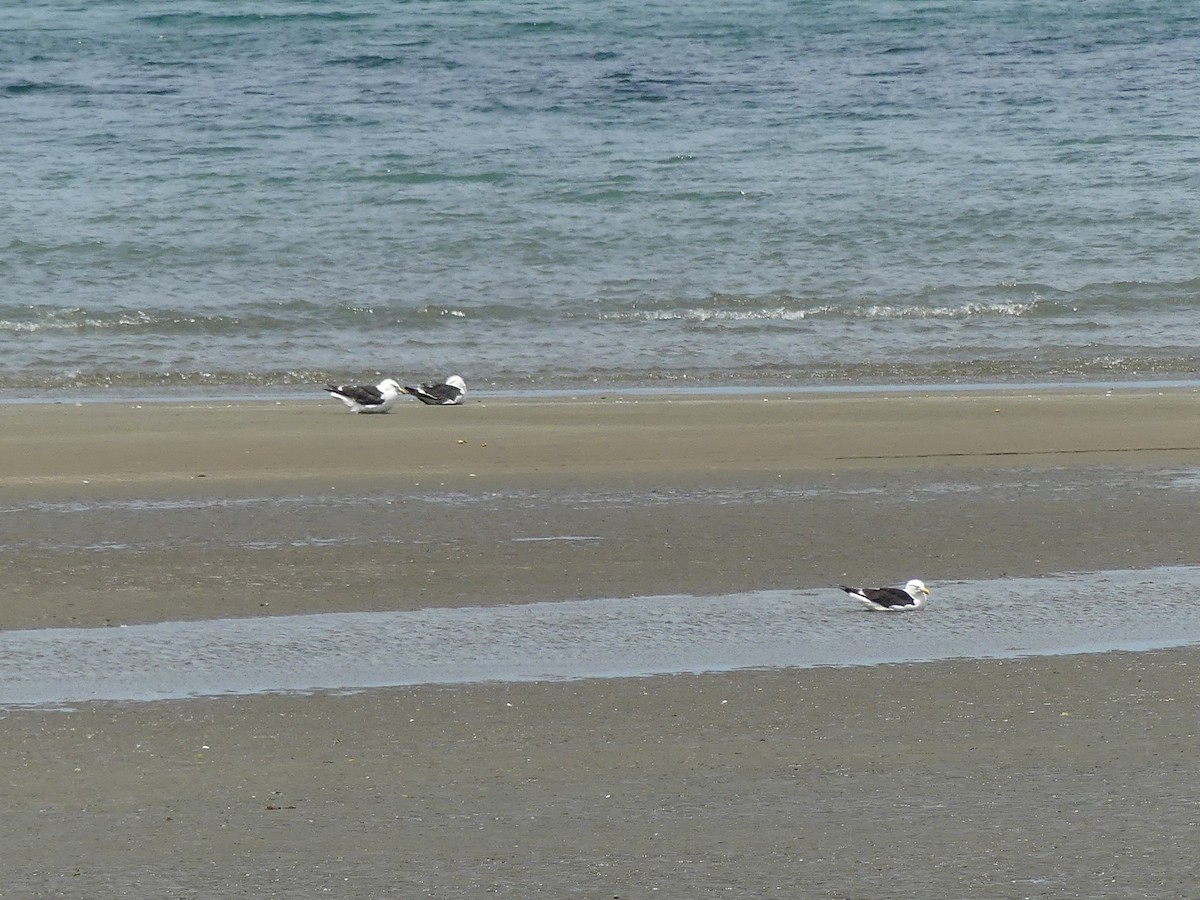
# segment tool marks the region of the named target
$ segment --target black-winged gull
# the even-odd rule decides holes
[[[417,387],[407,386],[403,388],[404,392],[415,397],[425,405],[457,405],[461,404],[466,393],[465,381],[459,375],[454,375],[439,383],[430,382],[421,384]]]
[[[403,392],[403,388],[396,380],[388,378],[375,385],[327,385],[325,389],[330,395],[340,400],[354,413],[387,413],[392,407]]]
[[[901,611],[922,609],[926,604],[926,598],[930,592],[924,583],[917,578],[907,582],[903,589],[893,587],[871,588],[862,589],[839,585],[842,590],[862,601],[870,609],[880,611]]]

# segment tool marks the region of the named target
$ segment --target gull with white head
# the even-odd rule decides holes
[[[920,579],[914,579],[907,582],[904,588],[889,587],[873,588],[854,588],[843,585],[838,585],[842,590],[860,600],[869,609],[877,611],[897,611],[918,610],[924,608],[930,591]]]
[[[403,387],[404,392],[416,398],[424,404],[445,406],[458,405],[462,403],[466,393],[466,384],[462,377],[454,374],[441,383],[432,382],[423,383],[416,387],[408,386]]]
[[[325,389],[330,395],[340,400],[354,413],[388,413],[404,390],[395,379],[387,378],[375,385],[327,385]]]

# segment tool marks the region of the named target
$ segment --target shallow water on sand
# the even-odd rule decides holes
[[[1153,569],[1062,574],[1050,577],[938,583],[927,611],[894,614],[870,613],[835,589],[754,592],[717,596],[659,596],[381,613],[357,613],[163,623],[112,628],[27,630],[0,633],[0,706],[61,705],[93,700],[133,701],[272,692],[343,691],[388,686],[625,677],[762,668],[870,665],[964,658],[994,658],[1163,648],[1200,642],[1200,623],[1190,599],[1200,584],[1200,567],[1162,567]]]

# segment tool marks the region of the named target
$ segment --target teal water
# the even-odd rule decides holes
[[[511,389],[675,383],[718,385],[1170,378],[1193,375],[1200,294],[1197,130],[1200,125],[1200,17],[1188,4],[952,2],[581,3],[352,0],[334,7],[312,0],[255,2],[115,0],[78,7],[34,0],[0,10],[0,109],[5,203],[0,204],[0,391],[167,387],[250,388],[387,374],[415,377],[461,372],[472,385]]]

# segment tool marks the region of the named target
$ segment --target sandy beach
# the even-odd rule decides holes
[[[238,697],[0,712],[9,827],[0,839],[0,897],[855,897],[1190,897],[1196,876],[1195,703],[1200,653],[1173,651],[561,683],[399,688],[340,695]],[[739,396],[476,398],[459,410],[402,406],[386,417],[351,416],[333,402],[98,403],[0,406],[0,500],[6,582],[0,629],[102,626],[176,620],[791,588],[862,582],[938,581],[1195,563],[1196,391],[1144,388]]]

